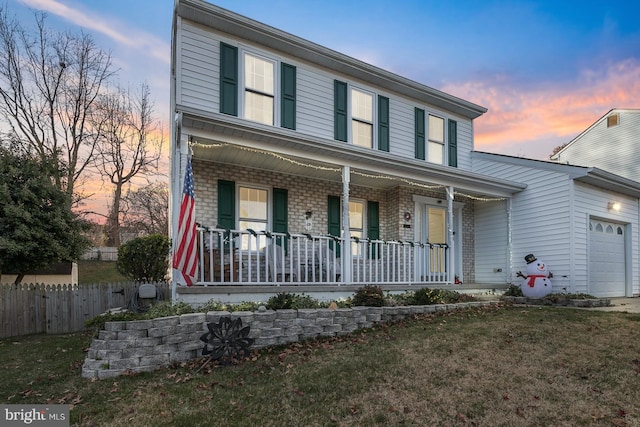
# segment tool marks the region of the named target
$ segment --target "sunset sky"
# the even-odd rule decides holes
[[[561,1],[517,2],[489,0],[482,1],[372,0],[362,1],[340,0],[221,0],[212,3],[403,76],[486,107],[489,111],[475,121],[475,146],[478,150],[546,160],[554,148],[571,140],[612,108],[640,108],[640,2],[631,0],[565,2]],[[3,6],[29,26],[34,20],[29,8],[48,11],[50,24],[56,28],[90,32],[100,47],[111,51],[122,85],[149,84],[159,117],[169,129],[169,80],[171,25],[174,1],[170,0],[9,0]]]

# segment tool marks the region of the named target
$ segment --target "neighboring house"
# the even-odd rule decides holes
[[[502,173],[499,157],[483,160],[484,154],[474,152],[474,120],[487,111],[482,107],[199,0],[177,0],[173,24],[171,105],[175,116],[171,153],[171,235],[175,241],[187,159],[191,159],[195,191],[199,268],[195,286],[174,287],[174,298],[187,302],[263,300],[278,292],[310,293],[325,299],[349,295],[364,284],[375,284],[393,292],[429,286],[455,286],[459,289],[506,286],[524,265],[523,256],[540,248],[539,257],[547,257],[546,246],[521,244],[519,239],[536,232],[524,216],[514,215],[511,209],[526,203],[529,175]],[[617,178],[600,196],[609,200],[607,189],[629,184]],[[571,210],[550,211],[550,224]],[[184,283],[180,272],[173,270],[173,283]],[[636,282],[620,295],[638,293]],[[578,274],[567,267],[569,280],[578,280]],[[535,175],[547,173],[547,165],[535,169]],[[577,281],[569,287],[580,291],[585,286]],[[549,263],[554,271],[555,251]],[[629,245],[637,248],[637,237]]]
[[[563,149],[550,158],[559,163],[597,167],[633,180],[640,182],[640,109],[612,109],[566,145]]]

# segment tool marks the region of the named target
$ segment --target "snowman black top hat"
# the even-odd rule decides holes
[[[537,259],[533,254],[529,254],[524,257],[524,258],[527,263],[528,264],[529,264],[537,260]]]

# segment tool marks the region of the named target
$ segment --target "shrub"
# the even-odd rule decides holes
[[[380,286],[371,285],[367,285],[358,289],[357,289],[352,299],[352,304],[355,306],[360,306],[381,307],[385,305],[385,300],[383,292]]]
[[[106,322],[120,321],[139,320],[143,319],[145,317],[143,314],[127,311],[125,312],[121,312],[113,313],[109,312],[101,314],[91,319],[85,321],[85,327],[95,329],[96,331],[103,330]]]
[[[273,296],[268,299],[266,304],[266,308],[271,310],[286,309],[291,309],[293,302],[294,298],[294,294],[286,293],[278,293],[277,295]]]
[[[521,287],[522,286],[518,285],[511,284],[506,290],[503,294],[503,296],[523,297],[524,296],[522,292]]]
[[[241,302],[236,304],[230,303],[224,303],[212,299],[203,305],[198,308],[198,312],[221,311],[226,311],[230,312],[241,311],[257,311],[260,306],[265,305],[260,302]]]
[[[470,295],[460,293],[456,291],[440,289],[422,288],[415,292],[412,299],[412,304],[417,305],[449,304],[462,302],[475,301],[474,297]]]
[[[169,265],[168,257],[170,250],[170,243],[168,237],[158,234],[146,236],[133,239],[118,248],[118,259],[116,265],[117,270],[122,274],[131,279],[137,282],[157,282],[164,281]]]
[[[287,293],[278,293],[278,294],[269,298],[266,304],[266,308],[271,310],[286,309],[301,309],[318,308],[322,305],[316,300],[310,296]]]
[[[196,312],[190,304],[183,302],[177,302],[173,304],[169,301],[161,301],[151,306],[146,313],[146,317],[150,319],[156,318],[173,316],[178,315],[191,313]]]

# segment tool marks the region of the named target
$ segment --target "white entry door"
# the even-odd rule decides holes
[[[598,297],[614,297],[625,296],[626,280],[626,262],[625,229],[624,225],[595,219],[590,219],[589,269],[589,293]]]

